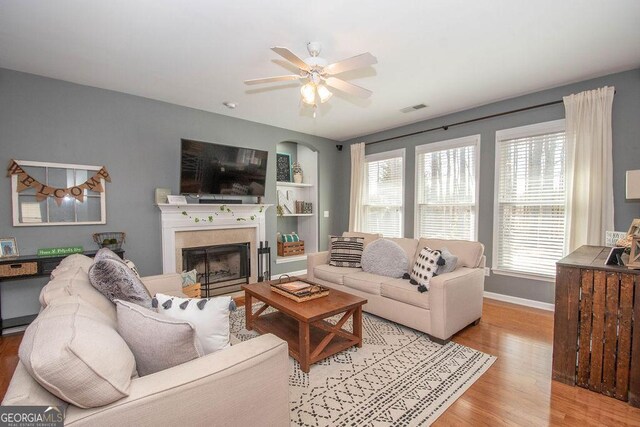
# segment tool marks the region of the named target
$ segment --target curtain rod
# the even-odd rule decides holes
[[[554,101],[545,103],[522,108],[499,113],[494,114],[472,119],[441,126],[419,131],[387,138],[375,141],[365,142],[365,145],[370,145],[416,135],[438,130],[447,130],[451,127],[475,122],[511,114],[525,111],[544,107],[563,103],[563,100]]]

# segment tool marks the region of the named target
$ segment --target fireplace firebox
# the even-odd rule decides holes
[[[203,298],[239,291],[240,285],[249,283],[251,269],[250,264],[250,242],[208,246],[204,247],[182,248],[183,269],[187,271],[196,270],[198,281],[201,285],[201,292]]]

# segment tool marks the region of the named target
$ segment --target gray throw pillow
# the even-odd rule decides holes
[[[439,275],[447,273],[454,271],[457,266],[458,261],[458,257],[452,254],[447,248],[443,248],[440,252],[441,252],[441,256],[445,263],[444,265],[438,267],[436,274]]]
[[[110,249],[105,247],[100,249],[96,252],[96,253],[94,257],[95,262],[103,260],[108,258],[118,260],[122,262],[124,262],[117,254]]]
[[[174,319],[157,313],[153,311],[125,301],[116,300],[117,312],[118,332],[127,344],[135,357],[138,374],[144,376],[170,368],[200,357],[204,354],[193,325],[187,321]]]
[[[151,308],[151,297],[140,278],[128,267],[121,260],[117,260],[110,258],[105,258],[94,263],[89,270],[89,277],[91,285],[113,302],[117,299],[132,302],[147,308]]]
[[[395,278],[402,278],[404,274],[408,272],[409,266],[409,260],[403,249],[396,243],[390,240],[384,239],[379,239],[374,241],[364,248],[362,255],[362,267],[363,271],[374,274]]]

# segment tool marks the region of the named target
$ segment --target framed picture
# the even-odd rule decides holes
[[[19,256],[18,248],[16,242],[15,238],[4,238],[0,239],[0,258],[16,257]]]
[[[291,158],[290,154],[284,153],[277,153],[277,159],[276,163],[277,173],[277,182],[291,182]]]
[[[187,204],[186,197],[183,195],[167,195],[167,203],[173,205],[185,205]]]

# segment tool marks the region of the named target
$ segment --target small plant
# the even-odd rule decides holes
[[[298,163],[297,161],[293,163],[292,168],[292,172],[295,174],[302,174],[303,172],[302,168],[299,162]]]

